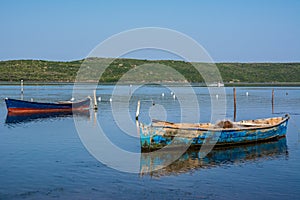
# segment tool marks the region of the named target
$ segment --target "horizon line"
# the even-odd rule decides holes
[[[300,63],[300,59],[299,61],[220,61],[210,62],[192,61],[186,61],[182,59],[160,59],[142,58],[123,57],[116,58],[108,57],[84,57],[86,58],[81,58],[65,60],[58,60],[54,59],[52,60],[45,58],[24,58],[6,59],[0,60],[0,62],[15,61],[23,61],[27,60],[39,61],[58,62],[70,62],[79,61],[91,58],[108,59],[128,59],[137,60],[156,61],[180,61],[194,63],[237,63]]]

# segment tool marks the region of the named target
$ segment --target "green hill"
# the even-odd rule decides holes
[[[183,61],[163,60],[154,60],[118,59],[113,60],[109,59],[91,58],[84,60],[65,62],[48,61],[38,60],[22,60],[0,61],[0,81],[19,81],[22,79],[25,81],[50,82],[74,82],[78,71],[81,66],[82,74],[86,73],[84,81],[90,81],[98,79],[90,73],[92,67],[103,70],[108,63],[110,65],[104,72],[99,82],[107,83],[116,82],[121,78],[125,81],[134,80],[145,81],[152,80],[174,82],[181,82],[185,79],[189,82],[203,82],[203,78],[199,74],[192,64]],[[300,83],[300,63],[216,63],[217,66],[225,83],[241,82],[244,83],[289,83],[296,82]],[[183,78],[178,75],[171,76],[167,73],[171,70],[162,69],[164,65],[184,76]],[[130,77],[126,77],[125,74],[130,71]],[[192,63],[201,67],[202,63]],[[144,68],[139,70],[138,66],[144,65]]]

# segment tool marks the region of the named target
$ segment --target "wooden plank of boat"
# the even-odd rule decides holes
[[[140,123],[140,135],[142,150],[152,150],[161,148],[175,142],[178,144],[191,144],[191,146],[200,146],[204,144],[210,144],[220,146],[232,145],[256,142],[279,138],[285,136],[289,117],[287,114],[287,116],[253,120],[244,120],[239,122],[221,121],[215,124],[207,123],[197,123],[193,124],[189,123],[176,123],[154,120],[151,125],[147,125]]]
[[[73,102],[58,102],[54,103],[34,102],[21,100],[6,98],[5,100],[8,113],[33,113],[54,112],[58,112],[75,111],[87,109],[89,109],[91,101],[90,97],[88,97],[84,99],[79,101]]]

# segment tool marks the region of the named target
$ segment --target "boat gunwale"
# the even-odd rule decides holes
[[[152,124],[149,126],[147,127],[158,128],[166,128],[180,130],[187,130],[204,131],[211,131],[215,132],[219,131],[226,132],[236,131],[251,130],[257,130],[268,129],[272,128],[277,127],[286,122],[290,117],[287,113],[282,119],[281,121],[275,124],[267,126],[259,127],[260,126],[248,127],[243,127],[225,128],[204,128],[198,127],[200,128],[194,127],[189,128],[181,127],[174,127],[166,125],[167,126],[153,126]],[[268,119],[273,119],[271,118],[265,118]],[[162,122],[166,122],[166,121],[160,121]],[[168,123],[173,123],[171,122],[167,122]],[[278,117],[273,117],[276,118]],[[259,118],[258,120],[260,120]],[[174,124],[176,124],[175,122]]]

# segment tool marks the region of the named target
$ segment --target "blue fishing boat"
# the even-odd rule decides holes
[[[251,120],[245,120],[237,122],[232,122],[228,120],[221,121],[215,124],[207,123],[198,123],[194,124],[186,123],[174,123],[163,121],[153,120],[151,125],[146,125],[142,123],[139,124],[140,134],[140,139],[142,151],[150,151],[162,148],[166,146],[171,147],[189,146],[190,148],[199,147],[203,145],[220,146],[224,146],[237,145],[265,141],[285,137],[289,118],[289,114],[283,117],[279,117]]]
[[[56,112],[77,111],[87,109],[89,109],[91,101],[91,97],[87,97],[87,98],[82,100],[73,102],[74,101],[67,101],[52,103],[35,102],[6,98],[5,100],[8,113],[20,113],[18,114],[25,113],[45,113]]]

